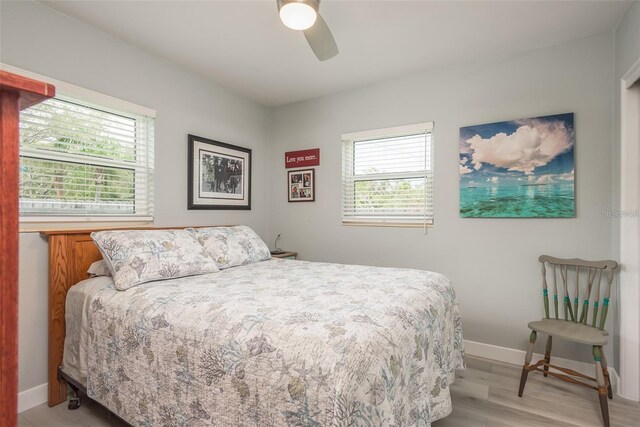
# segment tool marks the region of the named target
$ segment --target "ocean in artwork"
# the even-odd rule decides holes
[[[461,188],[461,202],[460,213],[462,217],[506,217],[510,218],[521,217],[573,217],[575,209],[574,192],[573,183],[560,183],[549,185],[537,185],[485,186]]]
[[[575,139],[573,113],[548,116],[464,127],[460,129],[460,217],[481,218],[575,218],[575,174],[574,157]]]

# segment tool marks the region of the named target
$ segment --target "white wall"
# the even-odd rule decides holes
[[[265,238],[267,228],[267,127],[268,110],[236,95],[208,80],[184,71],[170,63],[155,57],[37,3],[2,1],[0,8],[0,61],[30,71],[152,108],[157,111],[156,132],[156,193],[155,216],[157,225],[248,224]],[[253,149],[252,211],[186,211],[186,158],[188,133],[247,147]],[[19,385],[20,392],[46,382],[47,356],[47,242],[36,233],[22,233],[20,240]]]
[[[601,215],[602,209],[611,209],[612,167],[612,121],[613,35],[605,34],[504,58],[497,58],[480,63],[466,64],[394,80],[275,109],[271,150],[269,236],[283,233],[282,248],[300,251],[302,259],[418,268],[442,272],[451,278],[460,302],[466,339],[507,347],[525,349],[529,334],[526,323],[542,316],[540,269],[536,259],[540,254],[601,260],[611,256],[611,221]],[[577,219],[463,219],[459,217],[458,136],[460,126],[547,115],[574,111],[576,135]],[[341,186],[341,133],[416,123],[435,121],[435,226],[425,235],[419,229],[342,226],[340,212]],[[316,170],[316,203],[287,204],[283,158],[284,151],[317,147],[321,148],[321,164]],[[591,350],[586,346],[561,345],[558,341],[556,355],[591,362]]]

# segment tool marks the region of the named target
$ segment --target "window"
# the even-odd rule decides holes
[[[22,111],[20,117],[20,209],[21,221],[134,220],[151,220],[153,215],[154,112],[131,104],[98,94],[73,87],[81,92],[83,97],[71,97],[64,94]],[[65,85],[56,82],[57,91],[63,94]],[[98,102],[88,102],[86,98],[96,98]]]
[[[342,135],[343,157],[342,221],[346,224],[417,226],[433,225],[433,169],[432,122],[414,125],[346,134]]]

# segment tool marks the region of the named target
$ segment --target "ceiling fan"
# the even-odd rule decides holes
[[[303,31],[306,39],[314,53],[321,62],[332,58],[338,54],[338,48],[334,38],[329,28],[319,12],[319,6],[320,0],[276,0],[281,20],[289,28]]]

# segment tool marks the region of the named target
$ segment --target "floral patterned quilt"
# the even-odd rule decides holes
[[[441,274],[416,270],[333,264],[274,259],[205,275],[148,283],[120,292],[111,285],[98,291],[90,301],[87,318],[89,334],[87,385],[88,395],[136,426],[424,426],[452,412],[449,385],[454,381],[455,369],[463,367],[463,336],[456,297],[449,280]]]

